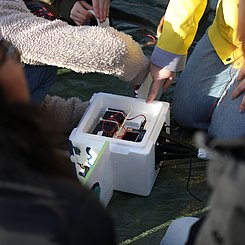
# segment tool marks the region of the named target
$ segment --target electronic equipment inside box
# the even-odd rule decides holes
[[[159,170],[156,166],[155,159],[155,144],[164,124],[169,125],[169,105],[167,102],[155,101],[151,103],[147,103],[143,100],[135,98],[117,95],[102,93],[98,93],[93,95],[90,101],[90,105],[83,116],[77,128],[74,128],[69,138],[71,145],[71,160],[75,165],[76,170],[79,180],[85,184],[97,194],[102,203],[106,206],[109,202],[112,196],[114,190],[146,196],[150,194],[152,188]]]

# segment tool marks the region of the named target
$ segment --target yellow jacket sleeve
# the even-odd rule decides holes
[[[186,55],[191,44],[192,43],[198,28],[198,24],[204,12],[207,5],[207,0],[170,0],[169,4],[166,11],[164,18],[164,23],[162,33],[158,40],[157,47],[171,53],[179,55]]]

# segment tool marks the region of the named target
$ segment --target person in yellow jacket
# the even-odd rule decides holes
[[[239,75],[239,69],[243,64],[242,44],[238,35],[238,16],[239,0],[219,0],[217,4],[216,16],[213,22],[197,45],[186,63],[188,50],[194,38],[198,28],[198,24],[204,12],[207,5],[208,0],[170,0],[164,18],[164,22],[161,35],[151,57],[151,74],[154,81],[147,101],[150,102],[154,100],[162,86],[164,91],[169,87],[175,77],[175,72],[182,71],[177,83],[174,94],[172,106],[171,105],[172,114],[177,123],[188,128],[208,129],[209,134],[214,137],[221,138],[234,138],[245,135],[245,120],[243,112],[245,111],[244,89],[237,89],[240,80],[244,77],[241,73]]]
[[[198,245],[237,244],[244,244],[245,239],[244,232],[245,227],[244,216],[237,214],[237,210],[239,205],[239,213],[243,212],[245,208],[244,203],[244,171],[243,164],[240,163],[244,161],[244,137],[237,140],[213,140],[208,142],[206,146],[210,151],[215,152],[211,161],[208,165],[207,176],[208,183],[212,191],[209,200],[211,208],[206,216],[200,219],[195,217],[187,217],[179,218],[173,221],[168,228],[164,236],[160,242],[160,245]],[[243,56],[245,56],[245,0],[239,0],[239,15],[238,34],[243,51]],[[244,100],[245,80],[243,79],[245,72],[244,63],[240,70],[238,78],[240,81],[238,85],[233,92],[233,98],[237,96],[234,93],[241,94],[243,91],[242,102],[240,103],[244,104]],[[236,225],[236,229],[234,229],[234,224]]]

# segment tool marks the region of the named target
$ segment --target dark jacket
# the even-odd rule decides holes
[[[55,121],[42,110],[24,105],[4,105],[4,94],[0,87],[0,110],[1,114],[0,127],[0,245],[111,245],[115,244],[115,240],[112,223],[108,215],[102,206],[94,196],[83,186],[73,174],[69,163],[65,161],[53,150],[56,145],[55,140],[58,135],[59,130],[54,129]],[[55,128],[59,128],[58,123]]]
[[[36,180],[36,184],[22,184],[11,181],[0,181],[0,245],[17,245],[21,244],[26,245],[62,245],[110,245],[115,244],[112,223],[102,207],[90,194],[85,188],[81,188],[80,184],[75,184],[69,181],[55,177],[42,176],[38,174],[30,173],[31,177]]]

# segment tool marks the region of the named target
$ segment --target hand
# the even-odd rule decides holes
[[[8,59],[1,65],[0,70],[0,85],[5,95],[8,102],[28,103],[30,100],[30,96],[26,81],[24,72],[21,64],[12,59]]]
[[[160,36],[162,32],[163,25],[164,21],[164,16],[163,16],[160,21],[157,28],[157,37],[161,37]]]
[[[93,9],[97,18],[98,18],[101,23],[103,23],[109,15],[110,1],[111,0],[92,0],[93,5]]]
[[[153,84],[149,95],[147,99],[147,103],[149,103],[153,101],[156,97],[162,86],[164,92],[166,92],[166,91],[172,83],[172,82],[175,77],[175,72],[162,68],[159,67],[153,64],[151,64],[150,67],[150,72],[153,79]]]
[[[239,80],[237,81],[242,81],[239,84],[234,90],[232,94],[232,99],[234,99],[238,97],[238,96],[242,94],[241,93],[245,91],[245,67],[243,67],[240,71],[237,79]],[[244,94],[242,101],[240,105],[240,112],[243,113],[245,112],[245,96]]]
[[[70,17],[75,23],[75,24],[79,25],[83,25],[93,17],[93,14],[88,11],[89,10],[93,10],[93,7],[86,2],[84,1],[77,1],[73,6],[70,12]]]

